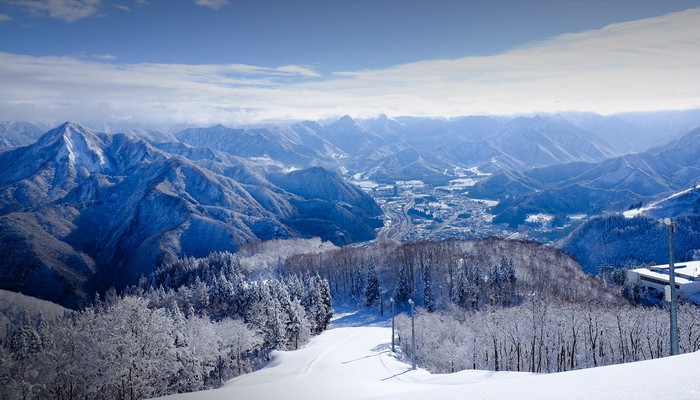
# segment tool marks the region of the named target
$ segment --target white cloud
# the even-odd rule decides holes
[[[341,72],[324,77],[306,66],[287,65],[275,68],[235,64],[219,65],[119,64],[64,57],[35,57],[0,53],[0,119],[15,119],[92,120],[112,118],[159,122],[226,123],[230,124],[292,119],[318,119],[345,114],[365,116],[383,113],[391,115],[442,116],[447,117],[472,114],[508,114],[573,110],[607,113],[641,110],[700,108],[700,80],[697,75],[700,64],[700,30],[696,29],[700,8],[655,18],[611,25],[602,29],[559,36],[494,56],[424,61],[383,69]]]
[[[122,11],[126,12],[130,12],[132,11],[130,7],[126,5],[120,4],[114,4],[113,7]]]
[[[9,16],[4,14],[0,14],[0,22],[9,21],[13,19]]]
[[[222,7],[229,4],[229,0],[195,0],[195,3],[199,6],[208,7],[217,10]]]
[[[25,8],[30,14],[37,16],[46,16],[68,22],[74,22],[80,19],[86,18],[96,14],[102,1],[100,0],[13,0],[9,3]]]

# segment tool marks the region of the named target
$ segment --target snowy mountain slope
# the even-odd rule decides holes
[[[28,122],[22,121],[2,121],[0,124],[0,149],[5,148],[23,146],[30,144],[37,140],[45,131],[38,126]]]
[[[694,367],[700,360],[700,352],[641,362],[561,373],[540,375],[514,372],[464,371],[451,374],[432,374],[420,369],[412,371],[409,364],[391,351],[391,329],[387,320],[367,326],[362,321],[368,317],[342,315],[332,323],[332,328],[315,338],[301,350],[289,352],[275,352],[271,363],[262,370],[230,380],[221,389],[163,397],[172,400],[222,400],[227,399],[276,400],[285,398],[350,400],[355,399],[512,399],[516,400],[565,399],[647,399],[652,398],[695,399],[700,396],[700,370]],[[343,324],[345,318],[355,323]]]
[[[628,218],[633,218],[639,215],[643,215],[658,218],[673,217],[686,214],[696,214],[700,213],[700,184],[693,187],[674,193],[659,200],[651,202],[643,206],[625,211],[623,215]]]
[[[526,215],[544,212],[562,217],[568,214],[596,214],[606,211],[618,211],[640,201],[650,201],[660,195],[673,193],[694,184],[700,177],[700,129],[696,129],[666,144],[641,153],[612,158],[596,163],[574,163],[534,169],[523,172],[518,179],[519,183],[510,193],[511,197],[492,210],[496,217],[496,222],[505,222],[515,226],[523,222]],[[477,184],[472,189],[473,193],[486,197],[491,193],[498,194],[490,188],[497,188],[504,179],[507,172],[500,172]]]
[[[519,117],[514,119],[504,126],[493,141],[504,152],[524,162],[531,167],[541,166],[578,161],[599,161],[611,156],[613,152],[608,149],[609,145],[595,136],[560,119],[554,118],[545,118],[537,116],[532,118]]]
[[[417,151],[413,147],[405,150],[399,151],[389,156],[384,157],[379,160],[368,165],[365,170],[369,172],[364,177],[380,182],[392,184],[397,180],[412,180],[416,179],[428,182],[436,182],[443,183],[452,178],[446,175],[444,171],[453,171],[459,164],[452,162],[446,160],[432,152]]]
[[[163,262],[187,255],[201,257],[213,251],[235,251],[240,245],[254,241],[278,238],[318,236],[339,244],[372,239],[381,211],[369,196],[334,173],[318,167],[305,171],[274,174],[274,184],[266,178],[264,169],[260,172],[236,156],[217,150],[197,148],[185,144],[161,143],[158,148],[131,134],[105,134],[71,123],[66,123],[48,132],[32,145],[0,153],[0,256],[6,260],[0,267],[0,288],[24,292],[75,307],[98,291],[114,285],[118,288],[135,283],[142,274],[147,275]],[[326,197],[309,197],[294,188],[301,186],[325,190]]]
[[[360,122],[355,120],[349,116],[346,115],[326,127],[323,134],[326,139],[345,152],[355,156],[361,156],[364,158],[371,158],[376,149],[388,146],[385,136],[387,136],[387,131],[382,132],[384,136],[366,127]],[[393,135],[397,132],[390,132],[389,136]]]
[[[266,128],[250,129],[233,129],[217,125],[209,128],[192,128],[181,131],[175,135],[178,140],[194,147],[222,151],[236,156],[248,158],[253,157],[264,157],[300,168],[326,163],[330,161],[328,152],[331,146],[317,135],[313,129],[304,129],[298,125],[289,129],[270,129]]]

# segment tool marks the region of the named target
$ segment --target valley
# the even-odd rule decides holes
[[[8,277],[0,288],[30,293],[76,308],[111,285],[123,289],[162,264],[184,256],[202,257],[213,251],[234,251],[249,243],[274,239],[317,237],[341,245],[377,240],[410,241],[493,237],[532,240],[567,248],[566,237],[596,216],[624,211],[634,205],[657,201],[695,186],[700,177],[700,130],[687,128],[700,125],[700,112],[693,110],[646,114],[645,119],[635,115],[566,114],[523,116],[471,116],[451,119],[378,116],[364,120],[346,116],[324,123],[313,121],[250,127],[193,127],[172,131],[132,127],[121,133],[106,133],[69,121],[39,136],[40,126],[27,122],[0,123],[0,147],[0,237],[0,253],[9,261],[0,268],[0,277]],[[610,140],[639,134],[639,140]],[[47,281],[54,290],[48,293],[42,289]],[[115,216],[103,222],[103,215]]]
[[[0,400],[259,400],[452,399],[555,400],[700,399],[700,160],[700,4],[699,0],[517,1],[342,0],[322,1],[272,0],[0,0]]]
[[[381,207],[384,214],[384,226],[378,233],[378,240],[386,239],[399,241],[432,240],[451,239],[469,239],[492,236],[505,237],[514,234],[509,229],[492,225],[492,217],[488,210],[498,202],[488,200],[472,199],[459,187],[452,189],[430,187],[421,182],[416,182],[412,185],[396,185],[380,190],[373,189],[369,192]]]

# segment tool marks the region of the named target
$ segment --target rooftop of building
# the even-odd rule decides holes
[[[680,285],[695,282],[700,282],[700,261],[688,261],[684,262],[674,263],[675,282]],[[669,265],[666,264],[649,267],[634,269],[633,271],[641,275],[668,281],[669,277]]]

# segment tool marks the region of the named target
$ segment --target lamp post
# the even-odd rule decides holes
[[[674,259],[673,243],[674,225],[672,218],[664,218],[662,222],[669,227],[669,287],[670,299],[666,299],[670,302],[670,354],[675,355],[679,354],[679,347],[677,323],[677,305],[675,280]]]
[[[415,350],[416,346],[415,331],[415,326],[414,307],[414,303],[412,299],[409,299],[408,301],[410,305],[411,311],[412,333],[412,369],[415,370],[416,368],[416,357]]]
[[[395,316],[394,307],[395,301],[393,297],[390,298],[392,317],[392,322],[391,326],[392,330],[391,335],[391,340],[392,352],[395,352],[395,343],[394,322],[394,314]]]

